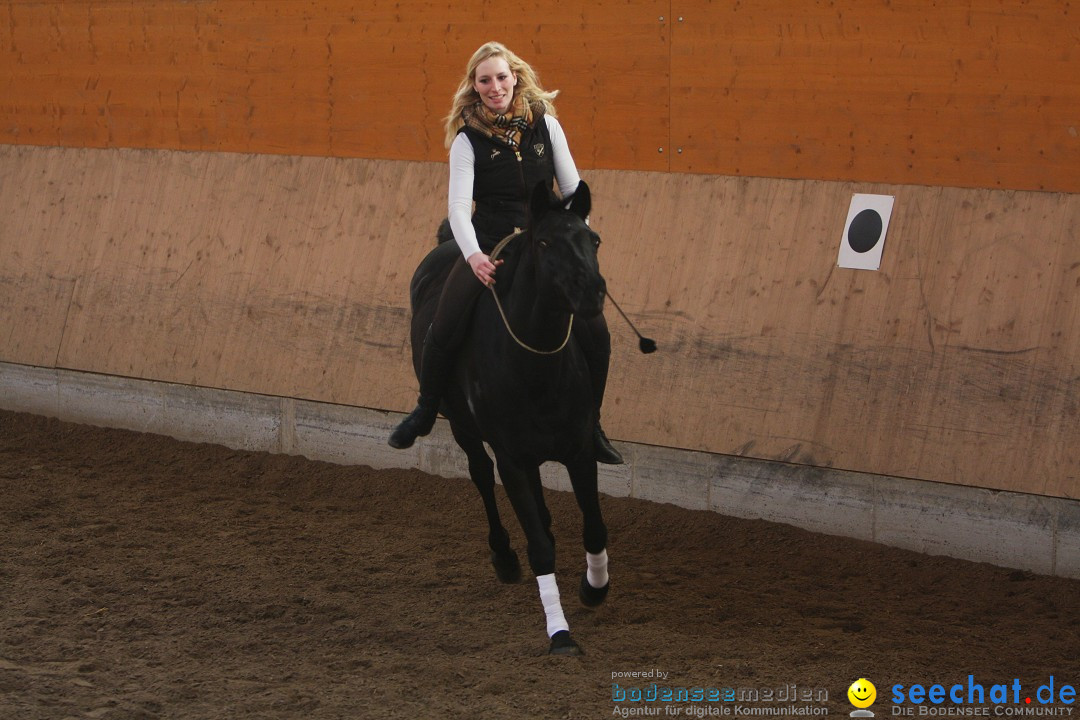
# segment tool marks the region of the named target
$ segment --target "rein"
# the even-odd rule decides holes
[[[559,346],[553,350],[539,350],[523,342],[513,331],[493,285],[489,287],[505,327],[512,338],[519,346],[533,353],[541,355],[552,355],[561,352],[566,346],[571,336],[574,317],[571,313],[565,338]],[[516,230],[498,243],[489,256],[492,262],[496,260],[498,255],[509,242],[525,232],[521,230]]]

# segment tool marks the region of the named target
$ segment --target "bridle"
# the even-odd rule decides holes
[[[553,355],[563,351],[571,338],[574,316],[571,312],[565,337],[560,345],[552,350],[539,350],[525,343],[514,334],[494,286],[489,286],[504,325],[512,338],[520,347],[535,354],[544,355]],[[509,242],[520,235],[524,234],[523,230],[515,229],[515,231],[501,240],[493,250],[489,257],[492,262],[496,260],[498,255]]]

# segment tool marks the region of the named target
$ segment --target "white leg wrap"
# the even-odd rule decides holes
[[[554,573],[537,577],[540,595],[546,615],[548,637],[552,636],[557,632],[564,630],[568,631],[569,627],[564,615],[561,605],[559,592]]]
[[[598,554],[586,553],[587,569],[587,582],[594,588],[598,589],[607,585],[609,581],[608,569],[608,556],[605,548]]]

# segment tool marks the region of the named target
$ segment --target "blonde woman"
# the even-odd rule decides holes
[[[450,170],[448,201],[448,220],[463,259],[450,272],[422,350],[419,405],[393,430],[388,443],[395,448],[406,448],[431,431],[476,299],[484,288],[493,285],[499,261],[493,263],[488,255],[500,240],[528,223],[528,197],[537,183],[557,184],[565,199],[576,191],[580,178],[552,102],[558,93],[543,90],[531,66],[500,43],[488,42],[472,55],[445,122]],[[602,313],[589,320],[573,324],[575,337],[587,358],[598,408],[604,395],[610,352],[610,336]],[[619,464],[624,461],[597,423],[594,435],[595,457],[600,463]]]

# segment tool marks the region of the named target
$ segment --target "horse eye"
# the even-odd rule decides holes
[[[544,248],[548,247],[548,242],[545,240],[540,240],[539,243],[540,247]]]

